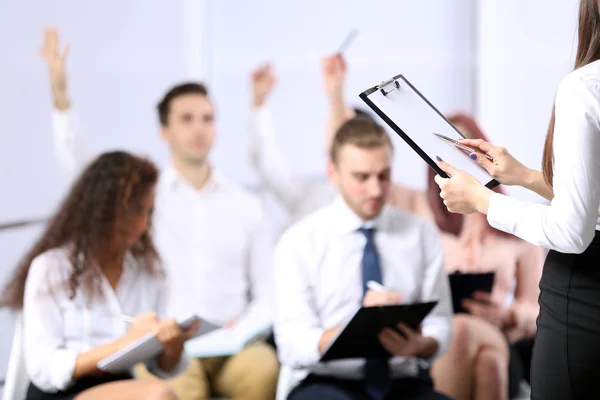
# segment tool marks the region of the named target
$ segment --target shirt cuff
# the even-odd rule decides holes
[[[304,368],[319,362],[321,355],[319,351],[319,343],[320,339],[323,334],[323,330],[319,329],[306,332],[306,334],[302,335],[302,339],[295,343],[290,344],[294,347],[292,351],[295,355],[293,358],[292,367],[297,368]]]
[[[488,222],[493,228],[512,234],[514,234],[514,226],[516,221],[517,215],[516,209],[518,208],[519,201],[505,195],[494,193],[491,197],[489,202],[487,218]]]
[[[175,367],[170,371],[163,371],[160,367],[158,363],[158,356],[152,359],[145,364],[149,372],[161,379],[170,379],[175,377],[183,373],[187,369],[188,365],[188,360],[184,352],[182,352],[179,360]]]
[[[63,129],[67,128],[74,114],[70,109],[64,111],[56,109],[53,109],[52,114],[52,120],[54,127],[59,128],[63,128]]]
[[[73,375],[75,367],[78,353],[74,351],[63,349],[59,349],[54,355],[52,361],[52,366],[48,372],[50,375],[50,384],[58,390],[65,390],[74,384]],[[44,388],[42,385],[40,389]]]

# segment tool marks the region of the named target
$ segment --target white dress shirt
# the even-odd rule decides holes
[[[72,378],[78,354],[122,338],[127,332],[128,324],[120,319],[120,313],[133,316],[143,312],[154,311],[161,317],[165,316],[165,307],[167,300],[167,288],[163,279],[146,274],[132,255],[128,254],[125,260],[122,274],[117,286],[114,290],[103,274],[101,281],[101,296],[96,295],[91,301],[79,289],[74,299],[69,299],[68,281],[72,270],[72,265],[69,259],[70,251],[66,248],[55,248],[40,255],[33,260],[26,281],[23,312],[23,349],[26,368],[30,379],[39,388],[47,392],[54,392],[67,389],[75,382]],[[179,364],[171,373],[161,372],[155,359],[147,364],[151,372],[162,378],[171,378],[187,368],[186,357],[181,357]]]
[[[153,235],[160,255],[164,262],[172,290],[168,310],[171,315],[181,317],[194,313],[217,324],[223,324],[235,319],[246,327],[255,326],[257,330],[268,329],[272,322],[272,257],[273,241],[263,204],[258,198],[227,179],[217,170],[213,168],[209,180],[201,190],[196,189],[180,176],[173,167],[168,166],[161,172],[157,188],[153,224]],[[62,165],[73,177],[79,172],[81,165],[88,157],[81,154],[86,152],[73,112],[62,112],[54,111],[53,118],[56,150]]]
[[[555,100],[555,120],[553,149],[555,162],[553,184],[554,197],[549,205],[529,204],[495,193],[489,201],[488,220],[491,226],[515,235],[531,243],[565,253],[582,253],[589,245],[595,236],[595,230],[600,230],[599,210],[600,206],[600,60],[569,73],[559,85]]]
[[[304,218],[282,235],[275,252],[275,285],[276,301],[275,334],[281,362],[293,368],[296,382],[302,379],[310,372],[333,375],[353,379],[362,379],[364,360],[356,359],[319,363],[320,356],[318,348],[319,340],[324,331],[341,323],[352,315],[361,305],[363,296],[361,263],[366,239],[363,234],[357,231],[360,227],[375,227],[374,239],[380,260],[383,286],[401,294],[407,303],[439,300],[438,304],[422,323],[422,335],[435,338],[439,345],[438,355],[444,352],[449,344],[453,312],[448,279],[443,262],[444,256],[438,231],[429,221],[386,205],[378,219],[365,223],[351,211],[341,198],[337,198],[334,202]],[[418,359],[395,357],[390,360],[392,377],[413,376],[418,372]]]

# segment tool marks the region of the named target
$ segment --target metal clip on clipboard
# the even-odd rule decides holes
[[[382,82],[378,87],[378,88],[384,96],[387,96],[387,94],[391,93],[391,92],[400,88],[400,85],[396,79],[393,78],[389,80]],[[387,86],[387,90],[386,92],[386,88]]]

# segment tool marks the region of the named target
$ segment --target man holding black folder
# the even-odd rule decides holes
[[[437,228],[424,219],[385,205],[391,181],[392,143],[382,127],[369,119],[358,117],[344,123],[335,135],[331,149],[328,173],[341,195],[329,205],[305,217],[283,234],[277,246],[275,261],[276,320],[275,331],[280,360],[291,372],[293,389],[289,395],[290,400],[315,399],[443,399],[447,397],[435,392],[427,370],[427,363],[445,351],[451,335],[452,308],[448,280],[443,263],[444,256]],[[399,322],[381,330],[375,338],[388,353],[388,357],[370,358],[349,358],[320,362],[322,356],[344,328],[344,324],[361,306],[369,307],[403,303],[423,303],[437,300],[435,308],[424,318],[419,329],[414,330]]]

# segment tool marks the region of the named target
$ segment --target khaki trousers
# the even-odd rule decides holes
[[[197,359],[189,359],[189,365],[185,372],[168,381],[180,400],[208,400],[215,396],[221,396],[237,400],[274,400],[275,396],[279,370],[279,363],[274,348],[262,342],[256,342],[244,348],[239,354],[233,356]],[[159,379],[149,373],[144,364],[137,366],[135,373],[139,379]]]

